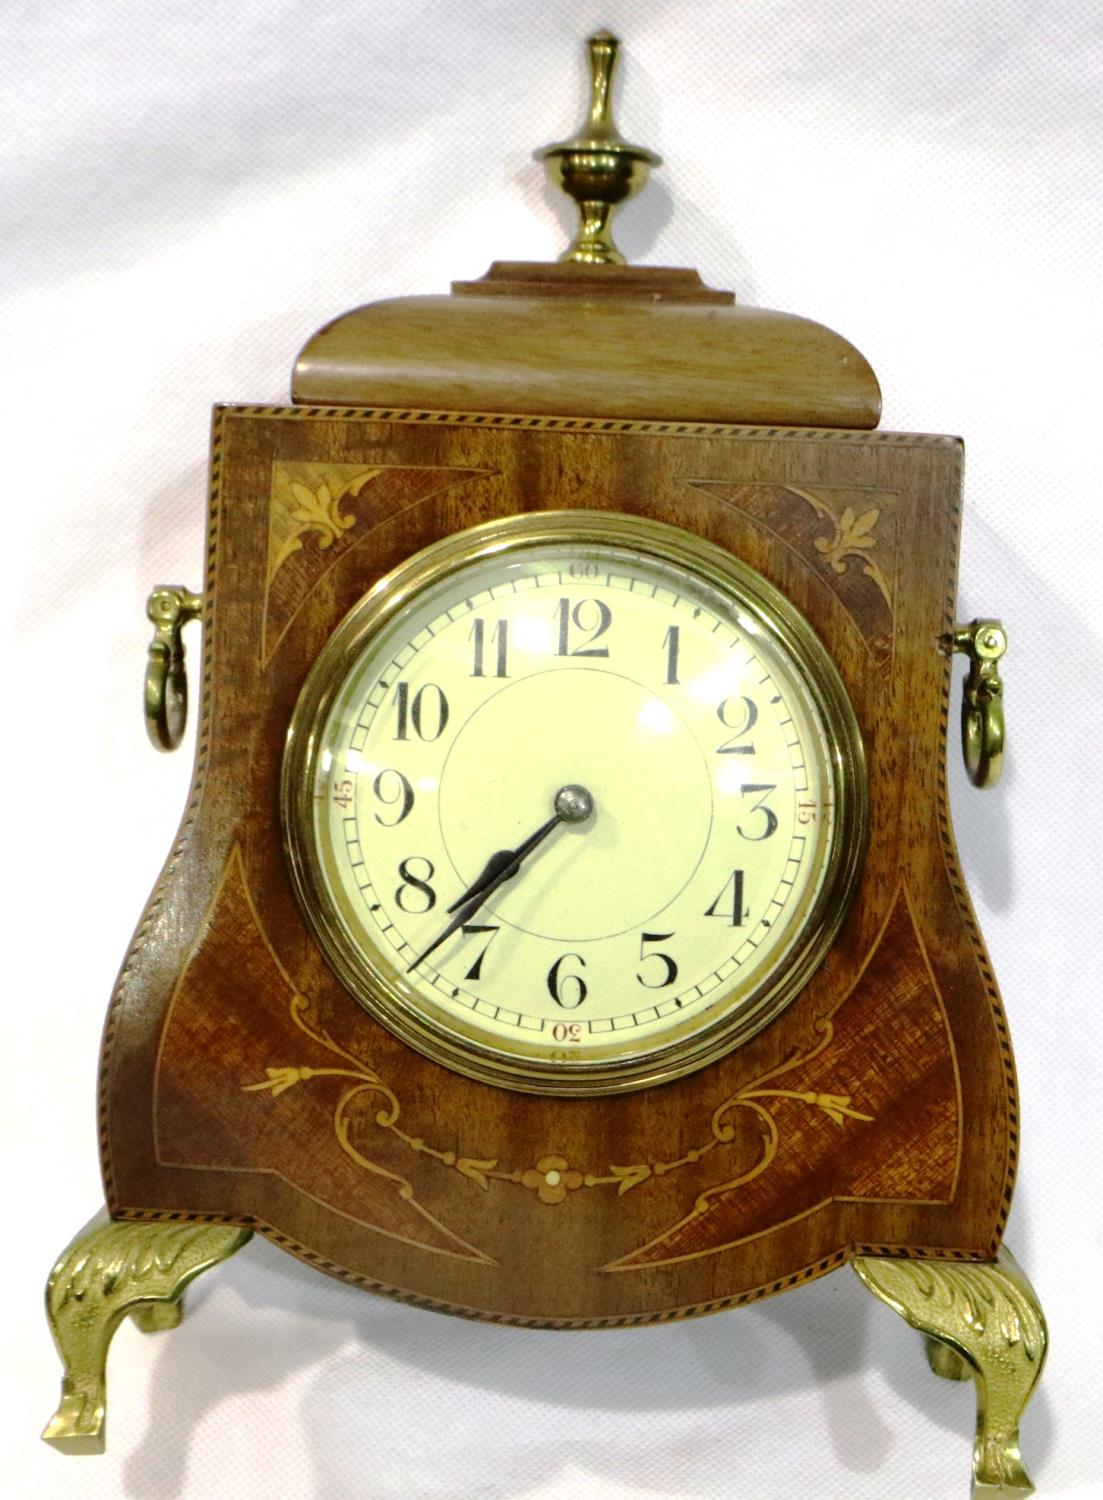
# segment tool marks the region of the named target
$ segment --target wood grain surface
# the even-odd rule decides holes
[[[730,1306],[826,1271],[853,1253],[992,1259],[1010,1202],[1017,1138],[1014,1072],[1002,1009],[955,858],[943,783],[950,669],[939,640],[952,621],[962,472],[956,439],[895,434],[393,409],[228,407],[215,412],[200,728],[194,784],[180,836],[136,935],[109,1012],[102,1057],[102,1158],[108,1206],[117,1217],[227,1220],[251,1226],[329,1272],[415,1301],[492,1319],[557,1326],[637,1322]],[[588,506],[658,518],[709,538],[761,572],[805,614],[837,663],[861,725],[870,771],[871,840],[859,893],[830,957],[784,1014],[740,1049],[688,1078],[626,1096],[553,1101],[468,1080],[404,1047],[345,992],[324,962],[293,895],[281,842],[278,783],[286,727],[305,675],[334,626],[382,573],[441,536],[500,515]],[[342,525],[309,527],[295,517],[292,484],[337,496]]]
[[[316,405],[406,405],[590,417],[599,411],[631,418],[875,428],[880,417],[881,392],[873,370],[859,351],[842,336],[809,319],[766,309],[733,305],[733,294],[705,287],[696,271],[676,268],[497,262],[481,280],[455,283],[452,296],[413,296],[375,302],[342,315],[314,333],[299,355],[292,377],[293,401]]]

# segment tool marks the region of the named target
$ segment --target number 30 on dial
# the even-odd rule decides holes
[[[284,763],[283,810],[291,867],[302,906],[336,972],[354,996],[403,1039],[443,1063],[496,1084],[536,1092],[592,1093],[644,1086],[700,1066],[759,1030],[800,990],[836,933],[859,874],[867,818],[861,735],[839,677],[817,637],[779,593],[724,551],[672,527],[610,512],[562,511],[523,515],[458,534],[419,553],[374,587],[341,623],[310,672],[293,719]]]

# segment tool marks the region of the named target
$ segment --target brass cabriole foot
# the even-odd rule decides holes
[[[1045,1319],[1031,1284],[1006,1247],[993,1263],[972,1264],[865,1257],[853,1259],[852,1265],[865,1286],[926,1337],[928,1361],[936,1374],[955,1379],[974,1378],[977,1398],[977,1420],[973,1468],[973,1497],[1024,1496],[1034,1489],[1022,1462],[1019,1447],[1019,1422],[1041,1373],[1048,1342]]]
[[[43,1432],[42,1439],[66,1454],[103,1453],[106,1396],[105,1371],[109,1343],[122,1320],[129,1312],[140,1329],[150,1332],[176,1327],[183,1315],[182,1292],[201,1273],[229,1257],[252,1237],[249,1230],[221,1225],[114,1221],[103,1209],[76,1236],[54,1266],[46,1287],[47,1317],[64,1366],[60,1405]]]
[[[924,1344],[927,1360],[932,1372],[944,1379],[959,1381],[966,1381],[972,1378],[972,1370],[965,1360],[958,1355],[950,1345],[937,1338],[924,1335]]]

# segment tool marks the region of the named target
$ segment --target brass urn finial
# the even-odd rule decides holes
[[[581,218],[577,237],[559,259],[587,264],[625,264],[625,258],[612,241],[611,220],[616,206],[641,190],[651,167],[661,165],[661,157],[647,149],[624,141],[615,127],[612,114],[612,86],[619,46],[618,39],[604,30],[590,37],[587,44],[591,77],[591,98],[588,116],[574,139],[546,146],[533,154],[544,162],[550,180],[576,201]]]

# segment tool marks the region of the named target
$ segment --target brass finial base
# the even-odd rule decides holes
[[[546,146],[533,154],[544,161],[549,178],[575,200],[580,214],[580,228],[573,242],[558,259],[583,264],[625,264],[625,257],[616,247],[611,234],[611,219],[616,206],[641,190],[652,166],[661,165],[661,158],[648,149],[625,142],[617,130],[612,117],[612,84],[620,42],[608,32],[598,32],[587,41],[591,79],[591,100],[588,116],[574,139]]]

